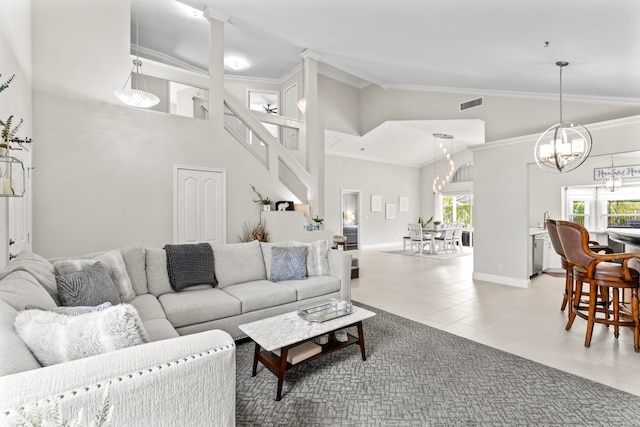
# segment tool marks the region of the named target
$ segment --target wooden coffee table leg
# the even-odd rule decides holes
[[[358,322],[356,326],[357,326],[358,334],[358,341],[360,348],[363,362],[364,361],[366,361],[366,356],[364,342],[364,334],[363,329],[362,322]]]
[[[259,344],[256,343],[255,345],[255,349],[253,365],[252,377],[255,377],[257,373],[257,370],[258,360],[260,352],[260,348]]]
[[[278,371],[278,381],[277,390],[276,401],[280,401],[281,399],[282,388],[286,370],[287,362],[288,350],[288,346],[281,349],[280,361]]]

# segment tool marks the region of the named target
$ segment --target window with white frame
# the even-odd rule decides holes
[[[591,213],[594,207],[596,199],[596,187],[568,187],[565,193],[566,203],[565,201],[566,213],[566,218],[567,220],[583,226],[588,229],[592,229],[596,226],[593,222]]]
[[[628,185],[614,192],[610,192],[598,186],[566,187],[564,194],[565,219],[581,225],[590,230],[600,230],[619,227],[628,227],[628,220],[635,220],[640,219],[640,185]]]

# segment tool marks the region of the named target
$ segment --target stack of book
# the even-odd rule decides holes
[[[297,346],[293,347],[288,350],[287,357],[287,362],[294,365],[315,355],[320,353],[322,349],[321,345],[316,344],[312,341],[307,341]],[[279,349],[272,352],[280,357],[281,353]]]

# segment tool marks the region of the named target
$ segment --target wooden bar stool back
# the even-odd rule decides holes
[[[567,305],[567,302],[572,300],[573,282],[573,273],[572,275],[573,266],[567,260],[564,253],[556,227],[556,221],[552,219],[547,219],[547,228],[550,239],[555,252],[561,257],[561,265],[566,274],[565,281],[565,288],[561,307],[561,311],[564,311]]]
[[[576,315],[583,316],[583,311],[580,306],[583,285],[587,284],[589,288],[588,309],[586,314],[587,326],[585,341],[585,347],[589,347],[595,322],[614,326],[614,336],[618,339],[620,326],[632,327],[634,331],[634,350],[640,353],[640,326],[638,302],[638,289],[640,281],[640,273],[635,269],[629,267],[629,261],[640,259],[640,254],[636,253],[604,254],[598,254],[589,247],[589,236],[588,231],[578,224],[565,221],[556,221],[556,227],[564,253],[568,262],[573,265],[573,277],[575,281],[572,310],[570,314],[570,323]],[[630,311],[623,306],[622,292],[626,289],[630,290]],[[598,306],[598,298],[607,303]],[[617,263],[611,261],[621,261],[621,265]]]
[[[561,258],[561,266],[565,271],[565,288],[561,307],[561,311],[565,310],[567,303],[573,300],[573,290],[574,286],[573,275],[573,265],[567,260],[558,234],[556,220],[552,219],[547,219],[546,221],[548,233],[554,250]],[[594,241],[589,241],[589,248],[593,251],[599,253],[605,253],[609,254],[614,252],[612,248]],[[566,330],[570,329],[571,324],[568,324]]]

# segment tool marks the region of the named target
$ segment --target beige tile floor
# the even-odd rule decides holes
[[[543,274],[533,279],[529,288],[525,289],[472,280],[473,255],[446,260],[430,259],[386,253],[382,251],[402,249],[400,246],[380,249],[366,249],[352,252],[360,261],[360,278],[352,280],[352,300],[360,302],[555,368],[635,394],[640,396],[640,353],[633,352],[633,336],[630,328],[622,328],[619,339],[615,340],[612,330],[596,324],[590,348],[584,348],[586,322],[578,317],[570,331],[565,330],[567,312],[560,311],[564,278]]]

